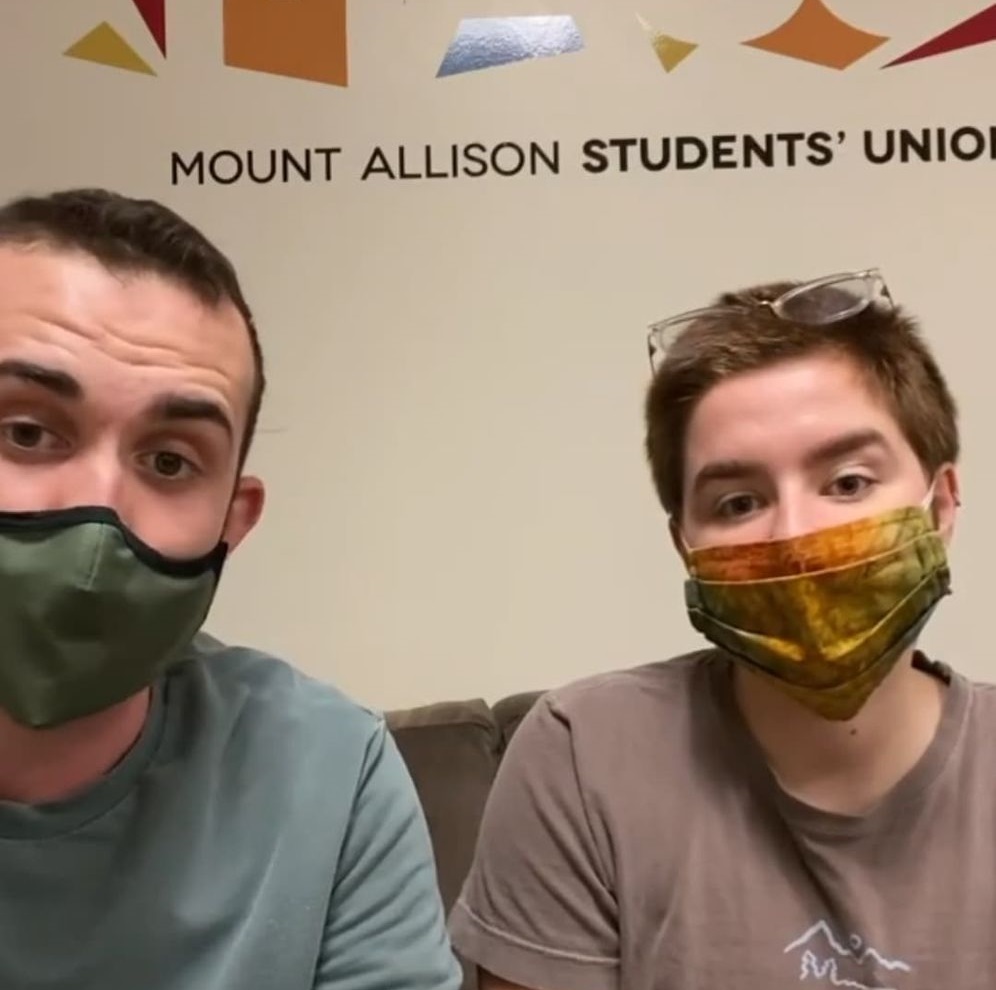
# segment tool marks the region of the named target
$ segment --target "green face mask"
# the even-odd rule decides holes
[[[210,553],[193,561],[168,559],[139,540],[109,508],[83,507],[48,512],[0,513],[0,706],[21,724],[38,728],[60,724],[107,708],[146,688],[164,671],[178,662],[208,615],[228,548],[222,542]]]

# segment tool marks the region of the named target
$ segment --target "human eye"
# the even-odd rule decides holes
[[[12,453],[22,456],[38,456],[62,451],[68,447],[67,441],[55,431],[32,419],[23,417],[8,419],[0,424],[0,436],[5,447]]]
[[[750,515],[760,509],[760,500],[755,494],[742,492],[728,495],[723,497],[717,501],[714,512],[715,516],[721,519],[731,521],[740,519]]]
[[[840,475],[833,479],[828,487],[828,492],[831,496],[844,501],[853,501],[861,499],[878,483],[875,479],[856,472],[849,472]]]
[[[191,480],[202,473],[201,468],[190,458],[172,450],[164,449],[149,452],[141,455],[138,460],[143,469],[153,476],[157,481],[165,483],[173,483]]]

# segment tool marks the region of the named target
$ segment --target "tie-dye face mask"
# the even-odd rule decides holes
[[[778,684],[788,694],[824,718],[844,721],[856,715],[905,651],[913,644],[940,600],[950,592],[950,575],[944,544],[925,506],[907,508],[783,540],[689,550],[687,560],[686,605],[693,626],[717,647]]]

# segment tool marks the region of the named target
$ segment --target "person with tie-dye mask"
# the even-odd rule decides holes
[[[792,285],[771,286],[654,324],[649,338],[651,366],[658,371],[648,404],[648,450],[658,490],[688,574],[686,601],[691,622],[704,636],[758,677],[741,679],[741,695],[752,712],[775,688],[826,720],[850,720],[857,716],[903,656],[908,657],[919,633],[951,586],[946,550],[957,504],[957,437],[954,404],[932,359],[894,304],[880,273],[867,271]],[[904,664],[895,679],[927,684]],[[743,348],[730,331],[731,317],[742,322]],[[673,438],[685,433],[679,461]],[[703,390],[702,375],[710,372],[715,380]],[[875,321],[889,321],[885,330],[875,333]],[[701,360],[715,355],[707,373]]]
[[[996,691],[970,681],[918,647],[920,633],[952,588],[948,550],[959,508],[959,442],[955,402],[914,318],[895,302],[880,271],[867,270],[725,293],[713,304],[653,323],[648,337],[652,372],[646,403],[646,445],[652,476],[685,575],[684,599],[691,624],[707,641],[703,650],[668,661],[598,676],[546,694],[523,722],[508,749],[483,821],[475,863],[450,923],[457,950],[480,968],[483,990],[702,990],[720,987],[778,990],[800,984],[910,990],[989,988],[996,968],[996,794],[991,740],[996,730]]]

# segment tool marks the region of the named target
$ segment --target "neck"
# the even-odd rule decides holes
[[[0,800],[25,804],[42,804],[64,799],[94,783],[118,763],[137,740],[148,714],[151,695],[149,689],[110,708],[63,725],[45,729],[32,729],[19,724],[0,710]]]
[[[908,773],[925,752],[937,730],[943,706],[943,685],[938,679],[913,667],[911,654],[901,660],[855,718],[843,723],[822,719],[752,672],[736,667],[736,698],[749,728],[758,741],[776,778],[787,793],[816,808],[840,814],[857,815],[869,811]]]

